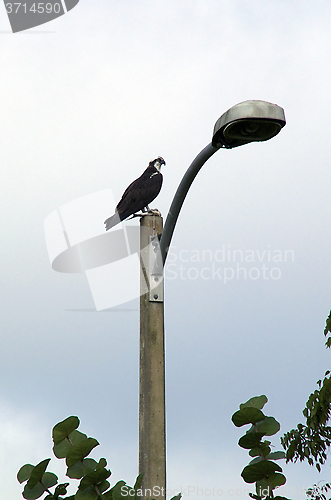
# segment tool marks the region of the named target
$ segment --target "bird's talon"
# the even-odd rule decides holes
[[[157,209],[149,209],[148,212],[148,214],[158,216],[162,217],[161,216],[161,214],[159,210]]]

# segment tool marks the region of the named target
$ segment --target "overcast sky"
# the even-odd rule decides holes
[[[85,274],[62,274],[52,270],[45,243],[44,222],[48,215],[66,203],[109,188],[117,201],[129,183],[141,174],[151,160],[160,154],[166,161],[163,190],[153,204],[166,216],[177,186],[192,160],[211,140],[214,123],[230,106],[247,99],[262,99],[284,107],[288,125],[273,140],[217,152],[202,169],[188,194],[175,232],[166,272],[165,293],[168,490],[182,490],[186,499],[208,497],[208,491],[223,490],[223,497],[244,497],[244,490],[255,491],[240,478],[241,469],[248,463],[248,453],[236,444],[245,430],[235,428],[230,419],[241,403],[256,395],[267,394],[269,401],[264,411],[281,422],[281,432],[271,439],[276,449],[282,449],[278,437],[304,420],[301,412],[317,381],[330,366],[330,353],[324,349],[323,328],[331,306],[330,206],[331,4],[328,0],[254,0],[145,0],[137,1],[81,0],[73,10],[54,21],[25,32],[11,34],[5,8],[0,6],[1,212],[1,294],[0,471],[1,499],[18,500],[22,489],[15,478],[19,467],[27,462],[35,464],[51,455],[51,428],[69,415],[79,415],[82,430],[102,443],[92,456],[107,458],[114,482],[122,478],[132,485],[138,472],[138,394],[139,300],[97,313]],[[280,493],[296,500],[304,499],[304,489],[321,480],[331,481],[329,462],[320,473],[305,464],[284,465],[287,484]],[[233,279],[224,280],[224,267],[234,269]],[[58,463],[52,461],[52,470],[65,471]],[[238,275],[237,264],[245,269]]]

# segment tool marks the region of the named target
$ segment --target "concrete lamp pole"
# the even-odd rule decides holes
[[[196,175],[208,159],[221,148],[229,149],[252,142],[265,141],[277,135],[286,123],[283,108],[267,102],[254,100],[242,102],[234,106],[221,116],[214,126],[212,142],[199,153],[186,172],[174,196],[163,231],[161,216],[147,215],[141,219],[141,287],[140,310],[140,372],[139,427],[139,473],[144,473],[142,486],[144,498],[165,498],[166,484],[165,408],[164,335],[163,271],[175,226],[186,195]]]

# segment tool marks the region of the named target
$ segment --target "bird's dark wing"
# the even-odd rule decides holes
[[[154,200],[159,193],[161,188],[163,179],[162,174],[159,173],[142,179],[142,176],[128,186],[116,208],[119,215],[122,220],[135,213],[141,210]]]
[[[106,230],[110,229],[121,221],[125,219],[146,207],[154,200],[159,193],[162,186],[163,177],[159,170],[160,169],[154,166],[155,161],[162,161],[164,165],[165,163],[163,159],[159,158],[151,162],[147,168],[139,178],[132,182],[124,192],[116,208],[114,215],[105,220]]]

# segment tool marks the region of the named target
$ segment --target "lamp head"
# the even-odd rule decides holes
[[[250,101],[245,101],[234,106],[221,116],[215,125],[213,133],[212,145],[217,148],[233,148],[250,142],[265,141],[277,135],[286,123],[284,111],[280,106],[263,101],[254,100]]]

